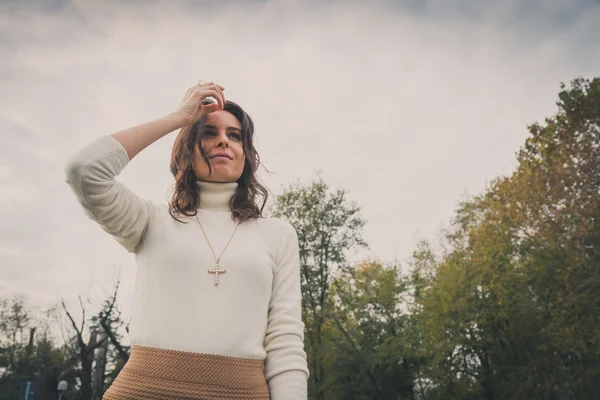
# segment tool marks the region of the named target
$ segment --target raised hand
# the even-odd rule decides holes
[[[179,106],[173,114],[177,115],[181,117],[183,126],[191,125],[198,121],[203,115],[223,109],[226,100],[223,91],[226,89],[222,86],[211,82],[205,83],[201,86],[199,81],[199,84],[189,88]],[[214,98],[217,102],[209,102],[205,100],[210,97]]]

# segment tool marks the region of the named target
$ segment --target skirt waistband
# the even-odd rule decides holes
[[[208,400],[213,399],[240,399],[269,400],[268,386],[265,380],[262,360],[241,358],[164,349],[134,345],[128,361],[104,396],[102,400],[173,399]]]

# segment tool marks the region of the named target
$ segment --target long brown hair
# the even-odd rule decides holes
[[[197,178],[193,169],[194,154],[195,146],[198,145],[201,155],[210,169],[208,174],[212,173],[211,164],[201,142],[205,129],[206,119],[204,115],[199,121],[188,127],[182,128],[174,142],[170,165],[171,172],[175,178],[174,191],[169,206],[169,213],[176,221],[183,222],[177,218],[177,215],[196,216],[201,194],[197,186]],[[234,115],[241,125],[242,137],[242,144],[245,156],[245,161],[243,171],[237,182],[238,186],[229,204],[233,220],[241,222],[252,219],[261,218],[268,196],[268,191],[258,180],[256,173],[260,164],[260,157],[253,144],[254,126],[252,119],[240,106],[233,102],[225,101],[224,110]]]

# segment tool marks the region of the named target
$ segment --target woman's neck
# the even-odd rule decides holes
[[[199,192],[199,196],[200,200],[198,209],[214,211],[230,211],[229,203],[231,198],[235,193],[238,186],[238,182],[230,182],[224,183],[216,182],[212,182],[197,180],[196,182]]]

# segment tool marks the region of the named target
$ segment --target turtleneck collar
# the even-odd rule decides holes
[[[235,193],[238,186],[238,182],[226,183],[209,182],[197,180],[196,182],[200,195],[200,200],[199,209],[215,211],[230,211],[229,202],[231,198]]]

